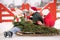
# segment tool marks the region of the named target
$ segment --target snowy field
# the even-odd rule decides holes
[[[10,28],[12,28],[11,26],[14,26],[11,23],[8,22],[8,23],[0,23],[0,40],[60,40],[60,36],[16,36],[15,33],[12,38],[6,38],[4,36],[3,33],[5,31],[9,30]],[[10,25],[11,25],[11,26]]]
[[[12,22],[4,22],[0,23],[0,33],[3,33],[5,31],[9,31],[12,27],[13,29],[13,26]]]
[[[13,35],[13,37],[11,38],[5,38],[3,35],[3,34],[4,33],[0,34],[0,40],[60,40],[60,36],[19,36]]]

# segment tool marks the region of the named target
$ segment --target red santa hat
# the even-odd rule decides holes
[[[37,11],[37,8],[36,7],[32,7],[31,6],[30,11],[35,12]]]

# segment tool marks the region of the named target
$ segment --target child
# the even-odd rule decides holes
[[[43,25],[43,19],[40,13],[38,11],[37,13],[37,8],[35,7],[31,7],[30,11],[32,11],[32,14],[29,19],[30,19],[34,22],[36,22],[33,24]]]

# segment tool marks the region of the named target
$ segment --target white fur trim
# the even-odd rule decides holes
[[[29,11],[26,9],[22,10],[25,11]]]
[[[29,16],[32,17],[34,16]]]
[[[49,15],[47,14],[51,11],[48,9],[44,9],[42,12],[43,15]]]
[[[39,12],[40,12],[40,10],[36,11]]]
[[[30,8],[30,11],[35,12],[37,11],[35,11]]]

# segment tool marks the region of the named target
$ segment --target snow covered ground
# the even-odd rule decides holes
[[[0,34],[0,40],[60,40],[60,36],[19,36],[13,35],[13,37],[11,38],[5,38],[3,35],[3,34],[4,33]]]
[[[12,22],[4,22],[0,23],[0,33],[3,33],[5,31],[9,31],[12,27],[13,29],[13,26]]]
[[[12,28],[13,24],[12,26],[12,23],[6,22],[8,23],[0,23],[0,40],[60,40],[60,36],[18,36],[14,34],[12,38],[5,38],[3,32],[8,30]]]

